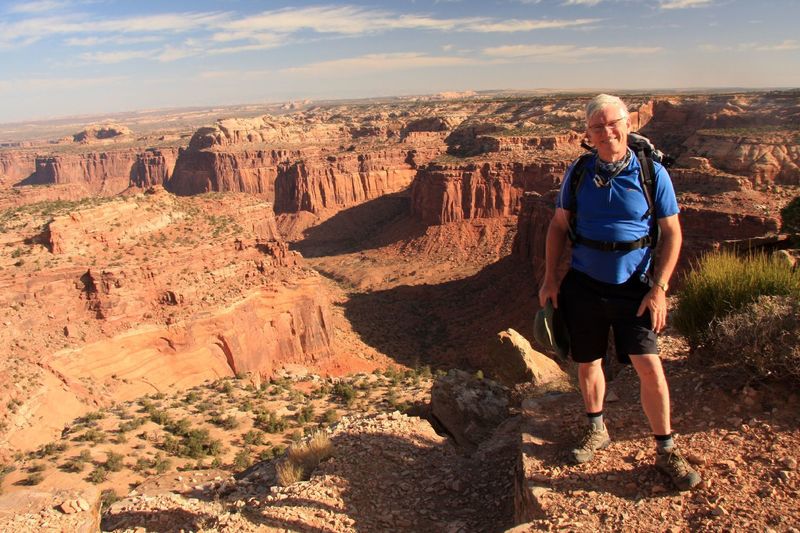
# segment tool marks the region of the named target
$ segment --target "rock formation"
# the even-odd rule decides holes
[[[495,428],[509,416],[507,391],[497,383],[487,379],[475,377],[463,371],[453,369],[445,376],[436,380],[431,391],[431,411],[436,420],[440,423],[459,445],[464,447],[468,452],[474,451],[477,446],[491,435]]]
[[[497,334],[496,342],[491,345],[490,357],[494,365],[492,371],[493,375],[501,382],[510,387],[520,383],[529,383],[535,388],[551,387],[551,389],[564,388],[568,386],[568,376],[560,368],[554,360],[533,349],[529,341],[513,329],[508,329]]]
[[[5,326],[0,341],[9,348],[9,359],[0,368],[0,380],[8,385],[1,395],[4,402],[17,398],[26,408],[4,421],[3,442],[15,444],[47,441],[62,425],[88,407],[157,391],[187,386],[220,376],[250,373],[268,377],[287,364],[310,366],[329,360],[335,325],[328,293],[320,287],[320,277],[302,265],[300,256],[288,250],[278,233],[271,205],[250,197],[230,196],[214,199],[178,199],[162,190],[125,199],[95,200],[82,208],[77,204],[38,215],[52,219],[41,234],[32,233],[27,245],[19,241],[21,259],[5,259],[1,276]],[[11,360],[16,366],[35,360],[38,386],[25,382],[9,385]],[[36,233],[37,221],[19,229]]]
[[[308,112],[289,117],[262,117],[254,119],[222,120],[212,127],[202,128],[195,133],[187,149],[180,152],[173,177],[165,183],[168,189],[182,196],[212,191],[236,191],[257,194],[274,203],[277,213],[318,212],[351,206],[382,195],[404,189],[410,184],[419,165],[429,160],[443,150],[443,136],[456,120],[449,117],[417,119],[397,124],[389,119],[367,117],[358,123],[351,123],[338,116],[326,121],[327,116]]]

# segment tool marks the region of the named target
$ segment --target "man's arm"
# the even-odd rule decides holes
[[[569,211],[562,208],[557,208],[548,228],[546,240],[545,259],[545,274],[539,292],[539,303],[542,308],[548,299],[550,299],[554,307],[558,307],[557,298],[559,287],[559,280],[556,279],[558,266],[562,256],[567,239],[569,226]]]
[[[657,220],[661,233],[656,260],[653,271],[653,285],[642,301],[636,316],[641,316],[646,309],[650,309],[653,331],[660,332],[666,324],[667,309],[666,302],[666,288],[677,264],[682,242],[682,233],[677,214]]]

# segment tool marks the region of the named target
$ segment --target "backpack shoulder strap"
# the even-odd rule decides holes
[[[657,207],[654,200],[656,195],[656,183],[657,175],[653,159],[647,155],[643,149],[641,149],[635,152],[640,166],[639,178],[641,187],[648,207],[642,219],[650,218],[650,241],[649,245],[653,248],[656,246],[660,231],[657,218]]]
[[[577,198],[579,189],[584,180],[586,174],[589,161],[595,154],[593,152],[587,153],[580,156],[573,167],[569,177],[569,200],[570,210],[569,231],[568,233],[570,240],[575,241],[577,234],[576,225],[577,227],[577,216],[578,202]]]

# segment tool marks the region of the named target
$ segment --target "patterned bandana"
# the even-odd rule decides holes
[[[631,153],[628,149],[624,158],[621,160],[614,162],[607,163],[598,158],[596,160],[596,173],[593,181],[598,188],[601,188],[609,185],[611,180],[619,174],[623,169],[627,167],[630,161]]]

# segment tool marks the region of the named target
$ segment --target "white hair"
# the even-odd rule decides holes
[[[609,107],[614,107],[619,109],[622,113],[622,117],[628,117],[629,113],[626,105],[619,97],[607,94],[599,94],[589,101],[586,106],[586,122],[588,123],[592,117],[603,109]]]

